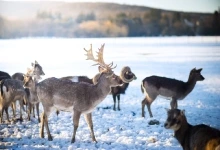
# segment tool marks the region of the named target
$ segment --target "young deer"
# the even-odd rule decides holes
[[[29,75],[27,76],[32,76],[33,80],[37,82],[41,79],[41,75],[45,75],[45,74],[40,64],[35,60],[35,62],[30,64],[32,65],[32,67],[30,70],[28,67],[26,75],[22,74],[24,73],[16,73],[13,75],[12,76],[13,79],[19,80],[23,82],[24,80],[24,76]],[[38,121],[40,121],[39,116],[39,103],[34,103],[33,104],[29,101],[33,101],[29,99],[33,98],[33,96],[30,96],[30,92],[28,88],[25,89],[28,100],[27,102],[28,110],[28,120],[30,120],[30,115],[32,110],[34,118],[35,117],[35,113],[34,111],[36,105],[36,107],[38,117]],[[16,102],[13,102],[11,106],[13,111],[14,116],[15,116],[16,108]]]
[[[28,120],[30,120],[30,116],[33,109],[33,116],[35,117],[34,108],[36,105],[37,114],[38,118],[38,122],[40,122],[39,111],[39,101],[37,96],[36,89],[35,87],[38,82],[38,79],[41,79],[40,74],[38,74],[34,75],[29,73],[29,70],[28,72],[25,76],[24,74],[24,85],[27,95],[28,100],[27,104],[28,108]]]
[[[174,135],[177,140],[178,140],[184,150],[220,150],[220,131],[203,124],[197,125],[194,126],[188,123],[185,114],[184,115],[184,110],[174,109],[167,109],[167,114],[168,116],[164,126],[166,129],[170,129],[174,130]]]
[[[155,76],[146,77],[142,82],[141,89],[143,93],[145,93],[146,96],[142,102],[142,117],[145,117],[144,113],[144,109],[145,105],[147,106],[150,117],[153,117],[150,106],[157,97],[159,95],[171,100],[170,105],[172,109],[175,108],[177,108],[177,100],[181,100],[185,98],[193,89],[195,86],[197,81],[202,81],[205,79],[204,78],[201,74],[202,69],[200,69],[196,70],[195,68],[190,71],[189,77],[187,82],[180,81],[173,79],[163,77]]]
[[[90,50],[83,49],[87,52],[87,60],[92,60],[98,63],[98,64],[103,70],[99,77],[97,84],[90,84],[83,82],[72,82],[67,80],[63,80],[55,78],[48,78],[41,82],[36,85],[37,94],[39,99],[42,103],[44,111],[42,115],[40,133],[40,137],[44,138],[44,127],[46,127],[47,132],[48,136],[48,140],[52,141],[52,137],[49,130],[48,122],[48,118],[52,110],[57,110],[71,112],[73,113],[73,119],[74,129],[72,138],[71,142],[74,143],[75,139],[76,132],[78,127],[81,114],[84,114],[87,123],[89,127],[91,133],[92,141],[96,141],[93,129],[92,114],[93,109],[100,103],[104,100],[107,95],[109,94],[111,87],[121,85],[122,81],[119,76],[115,75],[113,71],[114,67],[112,67],[113,63],[108,65],[104,63],[103,56],[104,45],[103,44],[99,50],[97,59],[94,58],[92,51],[92,44]]]

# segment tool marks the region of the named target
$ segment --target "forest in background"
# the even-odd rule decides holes
[[[30,2],[24,1],[20,2],[16,1],[0,1],[0,38],[5,39],[27,37],[65,37],[69,38],[82,37],[130,37],[153,36],[186,36],[205,35],[209,36],[220,35],[220,10],[216,10],[215,12],[209,14],[205,13],[192,13],[169,11],[140,6],[123,5],[111,3],[82,3],[50,2],[44,2],[40,1]]]

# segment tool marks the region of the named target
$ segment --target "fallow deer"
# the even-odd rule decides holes
[[[42,103],[44,111],[42,115],[40,133],[40,137],[44,138],[44,127],[46,127],[47,132],[48,136],[48,140],[52,141],[52,137],[49,130],[48,122],[48,118],[52,110],[68,111],[73,113],[73,119],[74,129],[72,138],[71,142],[74,143],[75,139],[76,132],[78,127],[81,114],[84,114],[86,122],[87,122],[91,133],[92,141],[97,142],[94,133],[93,129],[92,114],[93,109],[100,103],[102,102],[109,93],[111,89],[111,87],[121,85],[122,81],[119,76],[115,75],[112,69],[114,70],[113,63],[108,65],[104,63],[103,57],[104,43],[99,50],[97,59],[94,58],[92,50],[92,44],[89,50],[84,49],[87,53],[87,60],[92,60],[96,62],[103,70],[98,79],[98,83],[94,85],[95,84],[90,84],[83,82],[72,82],[67,80],[63,80],[55,78],[48,78],[41,82],[36,85],[37,94],[39,99]]]
[[[11,79],[5,79],[1,81],[0,85],[1,90],[0,95],[0,123],[2,123],[3,119],[3,114],[4,110],[6,112],[8,123],[9,121],[8,108],[11,103],[17,101],[15,100],[19,100],[20,104],[20,119],[22,122],[22,108],[24,111],[23,104],[23,100],[26,104],[27,100],[26,93],[22,82],[17,80]]]
[[[216,129],[206,125],[202,124],[196,125],[194,126],[188,123],[185,115],[185,111],[184,110],[174,109],[167,109],[167,114],[168,116],[164,126],[166,129],[170,129],[174,130],[174,135],[175,137],[181,145],[184,150],[219,150],[220,148],[220,131]]]
[[[136,78],[135,74],[131,71],[130,67],[126,66],[122,68],[120,75],[120,77],[124,78],[123,80],[127,82],[123,82],[123,84],[119,86],[113,87],[111,87],[111,91],[110,93],[113,97],[113,103],[114,101],[113,110],[116,110],[116,97],[117,95],[118,103],[118,110],[120,110],[120,94],[125,94],[125,92],[131,81],[136,80]],[[92,84],[96,84],[97,82],[97,78],[99,78],[99,74],[97,74],[95,78],[91,79],[86,76],[69,76],[60,78],[60,79],[65,80],[69,80],[73,82],[84,82]],[[100,68],[99,71],[100,72],[101,72]]]
[[[39,63],[35,60],[35,62],[33,63],[31,63],[32,68],[30,70],[28,67],[26,75],[31,76],[32,76],[33,80],[36,82],[37,82],[41,79],[41,75],[45,75],[44,71],[43,70],[43,69]],[[28,100],[27,102],[28,110],[28,120],[30,120],[30,115],[32,111],[33,113],[34,118],[35,116],[35,105],[36,107],[38,117],[38,121],[40,121],[39,116],[39,103],[34,103],[32,104],[30,100],[28,99],[33,98],[30,94],[30,93],[29,89],[25,89]],[[23,83],[25,74],[21,73],[16,73],[12,75],[12,78],[18,80],[22,81]],[[14,116],[15,116],[16,108],[16,102],[13,102],[11,106],[13,111]]]
[[[147,106],[150,117],[153,117],[150,106],[157,97],[158,96],[162,96],[168,99],[171,99],[170,105],[172,109],[177,108],[177,100],[181,100],[185,98],[193,89],[195,86],[197,81],[202,81],[205,79],[201,74],[202,69],[198,69],[198,70],[195,68],[190,71],[189,77],[187,82],[185,82],[173,79],[163,77],[155,76],[146,77],[142,82],[141,87],[142,92],[145,93],[146,96],[142,102],[142,117],[145,117],[144,113],[144,109],[145,105]]]

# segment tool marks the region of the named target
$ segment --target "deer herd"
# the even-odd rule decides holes
[[[92,116],[92,112],[100,102],[102,102],[110,93],[113,97],[114,104],[112,109],[116,111],[116,97],[118,100],[117,110],[120,110],[120,94],[124,94],[130,82],[136,79],[136,75],[131,71],[130,67],[126,66],[122,68],[120,75],[116,75],[113,70],[117,65],[113,66],[113,62],[109,64],[105,64],[103,56],[104,48],[104,44],[98,49],[97,58],[94,57],[91,43],[89,51],[85,49],[87,60],[94,61],[98,66],[99,72],[91,79],[86,76],[68,76],[60,78],[51,77],[41,81],[41,76],[45,75],[42,68],[38,62],[32,63],[32,68],[27,70],[27,74],[17,73],[11,76],[7,72],[0,71],[0,123],[3,123],[3,114],[5,111],[7,122],[10,122],[8,110],[11,106],[13,114],[13,119],[16,118],[16,101],[19,101],[20,111],[20,116],[19,120],[22,121],[22,111],[25,111],[24,105],[25,106],[29,121],[32,115],[35,116],[35,108],[37,111],[38,122],[40,123],[40,137],[44,139],[44,126],[46,129],[49,141],[53,140],[48,123],[48,118],[53,111],[64,111],[72,113],[73,121],[73,133],[71,143],[75,143],[75,137],[79,123],[80,116],[83,114],[90,130],[92,141],[97,142],[94,134]],[[188,123],[184,111],[178,109],[177,100],[183,100],[194,88],[197,81],[202,81],[205,79],[201,74],[202,69],[193,68],[190,72],[187,82],[177,80],[158,76],[150,76],[142,80],[141,87],[141,91],[145,94],[145,98],[141,101],[142,107],[142,117],[145,117],[145,113],[144,109],[146,104],[148,110],[149,116],[153,117],[151,109],[151,105],[158,96],[162,96],[170,100],[170,109],[167,109],[167,119],[164,125],[165,128],[174,130],[174,135],[181,145],[184,150],[212,150],[216,149],[220,150],[220,131],[203,124],[194,126]],[[43,110],[41,117],[39,114],[39,105],[42,104]]]

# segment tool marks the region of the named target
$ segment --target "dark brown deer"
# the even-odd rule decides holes
[[[94,58],[92,51],[92,44],[90,50],[86,50],[87,54],[87,60],[92,60],[96,62],[103,70],[98,79],[98,83],[94,85],[95,84],[90,84],[83,82],[72,82],[67,80],[63,80],[55,78],[48,78],[41,82],[36,85],[37,94],[39,99],[42,103],[44,111],[42,115],[40,133],[40,137],[44,138],[44,127],[46,127],[47,132],[48,136],[48,140],[53,140],[49,130],[48,121],[48,117],[53,109],[57,110],[71,112],[73,113],[73,119],[74,129],[72,138],[71,143],[75,142],[75,138],[76,132],[78,127],[81,114],[84,114],[86,122],[87,122],[91,133],[92,141],[96,141],[95,134],[94,136],[92,117],[92,112],[97,105],[102,102],[109,93],[111,89],[111,87],[121,85],[122,81],[119,76],[115,75],[113,71],[114,67],[112,67],[113,63],[108,65],[104,63],[103,56],[104,45],[103,44],[99,50],[97,59]]]
[[[167,119],[164,125],[165,128],[174,130],[174,135],[175,137],[179,142],[184,150],[219,150],[220,148],[220,131],[216,129],[203,124],[196,125],[194,126],[188,123],[185,115],[185,111],[184,110],[174,109],[167,109]]]
[[[23,104],[23,100],[26,104],[27,100],[26,93],[22,82],[17,80],[11,79],[3,79],[1,82],[0,86],[1,90],[0,95],[0,123],[2,123],[3,119],[3,113],[5,110],[7,118],[7,119],[9,123],[9,119],[8,108],[10,104],[11,106],[11,103],[17,101],[15,100],[19,100],[20,104],[20,119],[22,122],[22,109],[24,110]]]
[[[10,79],[12,77],[6,72],[0,71],[0,81],[3,79]]]
[[[205,79],[201,74],[202,69],[198,69],[198,70],[195,68],[190,71],[189,77],[187,82],[185,82],[173,79],[163,77],[155,76],[146,77],[142,82],[141,87],[142,92],[145,93],[146,96],[142,102],[142,117],[145,117],[144,113],[144,109],[145,105],[147,106],[150,117],[153,117],[150,106],[153,102],[159,95],[171,100],[170,105],[172,109],[177,108],[177,100],[181,100],[185,98],[193,89],[195,86],[197,81],[202,81]]]

